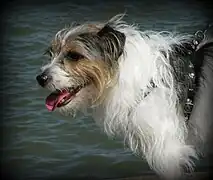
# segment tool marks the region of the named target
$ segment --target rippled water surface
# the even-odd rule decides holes
[[[3,164],[6,170],[10,173],[15,173],[20,177],[36,177],[40,179],[65,176],[69,177],[84,176],[107,177],[115,177],[141,174],[150,172],[146,162],[132,155],[128,150],[123,148],[123,142],[118,140],[113,140],[108,138],[97,128],[92,119],[84,117],[73,119],[69,117],[63,117],[56,113],[49,113],[45,107],[44,102],[47,92],[40,88],[35,81],[35,77],[44,61],[42,54],[53,36],[59,29],[75,21],[79,22],[105,20],[116,14],[125,12],[129,15],[125,19],[130,23],[135,23],[140,24],[141,29],[166,30],[170,30],[193,33],[200,28],[203,28],[209,21],[207,13],[200,4],[188,4],[181,1],[161,1],[164,3],[156,3],[153,1],[133,1],[120,2],[106,1],[93,1],[82,3],[78,1],[66,3],[49,3],[37,5],[22,4],[18,4],[8,7],[4,14],[3,27],[4,27],[3,50],[3,76],[6,83],[1,87],[1,97],[4,104],[3,135]],[[206,167],[208,163],[204,160],[198,164],[198,170]]]

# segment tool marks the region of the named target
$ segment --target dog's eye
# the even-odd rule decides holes
[[[53,57],[53,52],[52,47],[49,47],[49,48],[45,50],[44,55],[48,55],[49,57]]]
[[[68,60],[75,61],[77,61],[83,58],[84,56],[76,52],[67,52],[67,54],[65,54],[65,58]]]

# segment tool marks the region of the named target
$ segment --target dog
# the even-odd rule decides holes
[[[104,22],[88,22],[84,24],[76,24],[58,31],[52,41],[50,46],[45,53],[49,56],[49,62],[41,67],[41,72],[36,78],[40,86],[52,91],[46,99],[46,106],[49,111],[58,111],[63,114],[74,116],[79,110],[86,114],[87,110],[91,110],[91,115],[95,121],[104,131],[109,136],[120,136],[128,146],[134,154],[138,155],[146,160],[151,169],[155,171],[160,177],[167,179],[175,179],[182,178],[184,174],[193,172],[196,160],[202,155],[209,138],[211,123],[213,116],[212,110],[213,100],[213,33],[205,32],[204,37],[198,40],[194,35],[181,34],[170,32],[141,31],[136,25],[129,25],[123,19],[123,15],[119,14]]]

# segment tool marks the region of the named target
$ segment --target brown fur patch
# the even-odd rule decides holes
[[[88,26],[89,30],[93,32],[97,32],[101,30],[101,28],[94,24],[88,24]]]
[[[104,98],[103,94],[107,89],[109,87],[112,85],[115,74],[113,68],[111,67],[103,61],[101,60],[94,60],[82,59],[75,62],[65,60],[64,62],[65,68],[68,72],[70,71],[75,76],[79,79],[82,79],[83,82],[86,82],[90,84],[92,83],[95,87],[97,91],[97,94],[93,101],[95,101],[92,103],[97,103],[102,101]]]

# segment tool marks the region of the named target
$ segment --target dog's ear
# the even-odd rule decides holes
[[[109,55],[114,59],[117,60],[123,52],[124,51],[124,47],[126,39],[126,38],[125,34],[114,29],[108,25],[106,25],[96,34],[100,37],[101,41],[100,43],[102,48],[103,48],[103,52],[108,54]]]

